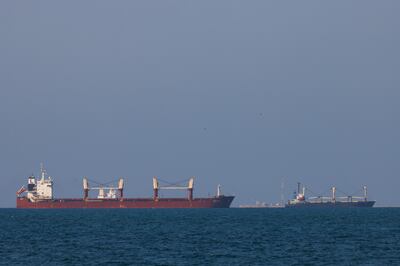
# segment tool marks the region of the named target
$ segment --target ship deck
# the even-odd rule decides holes
[[[25,197],[18,197],[16,203],[17,208],[92,208],[229,208],[235,196],[218,196],[220,197],[200,198],[196,198],[192,200],[185,198],[159,198],[155,200],[152,198],[138,198],[106,199],[90,198],[85,200],[81,198],[59,198],[32,202]]]

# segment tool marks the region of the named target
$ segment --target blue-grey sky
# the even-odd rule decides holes
[[[224,192],[237,195],[234,205],[259,201],[279,202],[281,177],[285,176],[287,198],[300,180],[317,193],[322,193],[334,185],[348,193],[356,192],[364,184],[368,185],[371,197],[381,206],[400,206],[400,122],[400,29],[400,1],[90,1],[10,1],[0,1],[0,207],[15,207],[15,192],[32,172],[38,173],[39,163],[43,161],[55,181],[56,196],[81,196],[82,176],[104,181],[120,176],[126,177],[126,196],[152,196],[151,177],[155,175],[174,182],[195,175],[195,196],[214,194],[216,185],[222,183]]]

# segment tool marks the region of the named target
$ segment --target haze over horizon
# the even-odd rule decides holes
[[[109,181],[121,176],[126,178],[125,195],[131,197],[152,197],[152,176],[174,181],[196,176],[194,196],[215,194],[217,184],[221,184],[224,193],[237,195],[232,206],[259,201],[271,203],[280,202],[281,180],[285,176],[285,195],[289,199],[299,180],[317,194],[326,193],[332,185],[350,194],[368,185],[370,198],[377,201],[377,206],[399,206],[400,110],[400,32],[399,1],[291,1],[287,2],[257,1],[65,1],[0,1],[0,183],[0,207],[15,207],[15,191],[25,184],[30,173],[38,174],[40,162],[44,162],[49,174],[55,179],[55,197],[82,197],[82,176],[101,181]]]

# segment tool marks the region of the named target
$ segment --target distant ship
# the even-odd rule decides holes
[[[264,202],[256,201],[256,203],[254,204],[249,204],[239,205],[239,208],[281,208],[285,207],[283,205],[278,203],[276,204],[268,204]]]
[[[123,193],[124,191],[124,181],[121,177],[118,181],[117,187],[106,184],[100,184],[90,187],[88,178],[83,178],[83,198],[53,198],[53,181],[51,177],[47,175],[45,169],[41,165],[41,177],[37,179],[34,175],[28,177],[28,182],[27,187],[23,186],[17,191],[16,208],[112,208],[229,208],[235,196],[226,196],[222,194],[220,186],[218,185],[216,196],[204,198],[193,198],[194,178],[189,179],[187,185],[180,185],[176,184],[161,186],[158,181],[157,177],[153,177],[153,198],[125,198]],[[161,198],[158,191],[163,190],[187,190],[187,197],[183,198]],[[89,197],[89,191],[98,191],[97,197]]]
[[[306,188],[299,183],[298,182],[297,193],[293,199],[288,201],[288,203],[284,206],[287,208],[307,208],[311,207],[328,208],[336,208],[363,207],[373,207],[376,201],[371,201],[367,199],[367,188],[365,185],[363,188],[364,196],[356,196],[336,197],[336,187],[331,187],[332,195],[330,196],[324,196],[310,197],[306,198],[305,195]]]

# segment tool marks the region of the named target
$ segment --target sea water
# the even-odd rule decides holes
[[[88,209],[76,210],[36,210],[0,209],[0,264],[5,265],[400,265],[400,209],[394,208],[312,209],[233,209],[108,209],[92,210]]]

